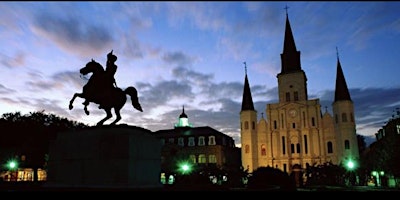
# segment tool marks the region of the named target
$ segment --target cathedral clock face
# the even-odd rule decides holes
[[[290,117],[296,117],[297,113],[298,112],[294,109],[290,109],[292,110],[289,110],[289,113]]]

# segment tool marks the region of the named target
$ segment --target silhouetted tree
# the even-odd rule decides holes
[[[251,190],[270,190],[291,191],[296,191],[296,187],[294,179],[293,179],[285,172],[279,169],[270,167],[260,167],[253,171],[253,172],[249,179],[247,187]]]
[[[0,146],[2,147],[0,155],[1,161],[4,162],[11,157],[19,157],[20,167],[24,167],[33,168],[34,172],[34,181],[37,181],[37,168],[43,168],[46,164],[46,155],[48,155],[50,141],[56,138],[58,132],[67,131],[73,129],[78,129],[87,127],[87,125],[51,114],[47,114],[42,111],[38,112],[30,112],[29,114],[23,115],[19,112],[3,114],[0,120],[0,129],[2,130],[2,134],[0,134]]]

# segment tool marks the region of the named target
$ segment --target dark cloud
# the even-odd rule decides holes
[[[213,75],[211,74],[204,74],[190,70],[184,67],[177,67],[172,69],[172,75],[178,79],[180,80],[187,81],[189,82],[197,85],[200,86],[208,85],[212,80],[213,79]]]
[[[193,64],[194,59],[181,52],[166,52],[162,57],[163,61],[164,61],[168,64],[174,65],[180,67],[186,67],[191,66],[192,62]]]
[[[15,93],[16,91],[12,89],[10,89],[1,84],[0,85],[0,94],[5,95],[9,95]]]
[[[66,18],[61,18],[57,15],[52,15],[49,13],[42,13],[35,16],[33,23],[34,23],[36,29],[43,33],[45,37],[47,37],[60,47],[72,53],[78,52],[85,55],[85,50],[91,50],[95,52],[102,51],[105,49],[108,49],[109,44],[113,42],[112,34],[109,32],[113,31],[101,26],[89,23],[85,23],[85,21],[73,16],[73,15]]]
[[[163,105],[167,104],[170,100],[175,99],[186,99],[188,101],[196,96],[192,92],[192,88],[190,85],[172,80],[174,81],[163,81],[158,83],[154,86],[148,84],[140,83],[139,82],[137,90],[140,91],[144,109],[146,107],[149,109]],[[142,86],[146,86],[143,89]]]
[[[55,74],[51,76],[52,81],[56,83],[60,83],[70,86],[70,84],[75,88],[80,89],[86,84],[88,80],[85,78],[81,76],[79,72],[66,71],[64,72],[60,72]]]

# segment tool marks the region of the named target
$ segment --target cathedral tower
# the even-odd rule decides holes
[[[245,72],[244,87],[242,101],[242,107],[240,113],[240,123],[241,143],[242,153],[241,151],[242,160],[242,164],[244,168],[250,171],[254,170],[258,167],[257,162],[257,131],[256,127],[257,119],[257,113],[254,108],[250,87],[247,74],[247,69],[246,62],[244,62],[245,66]]]

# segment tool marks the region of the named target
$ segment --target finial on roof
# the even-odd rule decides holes
[[[286,5],[284,9],[286,10],[286,15],[288,15],[288,8],[290,8]]]
[[[336,47],[337,59],[339,59],[339,55],[337,45]]]
[[[247,76],[247,69],[246,62],[243,62],[243,63],[245,66],[245,73]]]

